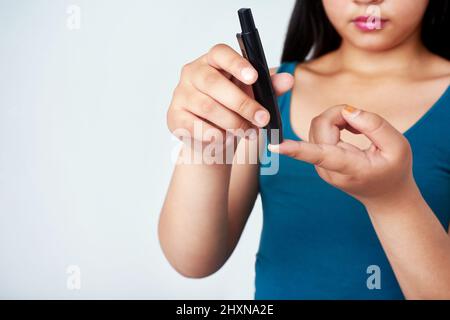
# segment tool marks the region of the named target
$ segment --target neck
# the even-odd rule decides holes
[[[340,47],[336,52],[340,67],[344,70],[360,74],[362,75],[367,74],[372,76],[377,75],[384,75],[389,74],[402,75],[409,74],[415,70],[417,65],[422,62],[427,50],[422,43],[420,37],[420,33],[418,31],[401,44],[388,50],[376,51],[370,51],[361,49],[356,47],[347,41],[343,41]]]

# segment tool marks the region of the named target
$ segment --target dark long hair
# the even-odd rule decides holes
[[[296,61],[301,62],[305,61],[309,54],[311,58],[317,58],[330,52],[336,50],[340,46],[342,39],[329,20],[327,16],[321,0],[297,0],[290,20],[284,46],[281,62],[289,62]],[[436,54],[450,60],[450,45],[449,41],[450,33],[450,0],[430,0],[422,22],[422,40],[427,49]]]

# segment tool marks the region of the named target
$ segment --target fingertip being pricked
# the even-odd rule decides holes
[[[278,144],[270,144],[268,145],[268,149],[272,152],[283,154],[286,154],[291,149],[296,147],[295,142],[294,142],[290,140],[284,140],[282,143]]]
[[[276,153],[279,153],[280,151],[279,145],[276,145],[268,144],[268,147],[269,151]]]

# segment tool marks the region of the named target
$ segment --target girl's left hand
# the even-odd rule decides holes
[[[311,123],[309,135],[310,142],[286,140],[281,145],[269,145],[269,150],[300,160],[313,164],[321,178],[330,184],[353,196],[365,205],[374,204],[376,205],[388,201],[395,201],[411,190],[415,190],[415,183],[412,172],[412,152],[409,142],[403,135],[384,119],[378,115],[348,106],[342,105],[330,108],[315,118]],[[344,128],[356,134],[364,134],[372,143],[368,149],[363,150],[340,139],[340,132]]]

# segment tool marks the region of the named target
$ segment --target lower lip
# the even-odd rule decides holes
[[[353,21],[354,25],[360,30],[364,32],[373,32],[378,31],[384,28],[387,22],[388,21],[383,20],[378,23],[374,22],[361,21],[355,20],[357,21]]]

